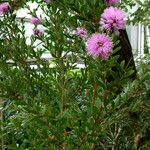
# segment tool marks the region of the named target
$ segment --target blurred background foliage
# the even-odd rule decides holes
[[[128,11],[129,13],[130,14],[128,19],[129,23],[138,24],[136,23],[141,23],[145,25],[149,25],[150,23],[150,6],[149,8],[150,4],[150,1],[148,0],[123,0],[121,4],[121,7],[125,9],[126,9],[127,13]]]

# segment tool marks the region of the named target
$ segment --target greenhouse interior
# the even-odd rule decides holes
[[[46,0],[0,0],[0,104],[0,150],[150,150],[150,0]]]

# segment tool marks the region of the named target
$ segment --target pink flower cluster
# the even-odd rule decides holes
[[[5,2],[1,4],[0,5],[0,15],[4,15],[8,13],[11,9],[10,5],[8,4],[10,3]]]
[[[42,19],[37,17],[32,17],[30,21],[31,21],[32,24],[37,25],[42,23]]]
[[[78,27],[75,34],[79,37],[83,39],[87,39],[86,47],[87,51],[88,54],[95,58],[99,57],[104,60],[107,60],[110,56],[112,52],[114,45],[113,47],[113,43],[109,36],[108,36],[105,34],[101,34],[97,33],[88,38],[87,31],[85,28]],[[100,20],[100,24],[102,28],[103,29],[107,31],[112,31],[118,34],[119,34],[119,30],[124,29],[126,24],[126,13],[122,10],[115,7],[110,6],[113,5],[115,5],[119,3],[119,0],[105,0],[105,2],[111,7],[106,8],[103,13]]]
[[[112,31],[112,30],[117,33],[118,33],[120,29],[124,29],[126,24],[126,19],[125,21],[126,16],[125,12],[122,10],[115,7],[110,7],[106,9],[105,8],[104,12],[101,17],[100,24],[101,25],[103,29],[110,31]]]
[[[100,34],[96,33],[98,34],[93,34],[87,41],[87,50],[88,54],[95,58],[99,57],[103,59],[103,60],[107,60],[112,52],[113,46],[113,44],[111,40],[107,35],[103,34]]]
[[[43,21],[41,18],[36,17],[32,17],[30,21],[30,22],[36,26],[36,28],[34,28],[33,33],[33,35],[38,36],[42,36],[44,34],[44,30],[42,29],[37,28],[37,25],[41,24]]]
[[[78,27],[75,32],[75,36],[76,35],[81,38],[84,39],[88,38],[87,37],[87,30],[84,28]]]
[[[51,0],[44,0],[45,3],[50,4],[51,2]]]
[[[33,34],[36,36],[42,36],[44,34],[44,30],[36,28],[36,29],[33,30]]]
[[[109,4],[107,5],[112,6],[118,4],[120,0],[105,0],[106,4]]]

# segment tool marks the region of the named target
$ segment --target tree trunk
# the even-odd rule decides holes
[[[132,50],[132,48],[127,34],[126,30],[120,30],[120,33],[119,38],[120,42],[121,50],[118,51],[120,52],[118,52],[120,56],[119,61],[120,62],[124,60],[125,62],[126,67],[131,67],[134,71],[134,72],[131,76],[132,79],[135,79],[136,77],[136,69],[133,55]]]

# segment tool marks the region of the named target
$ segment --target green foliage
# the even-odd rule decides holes
[[[133,24],[140,23],[144,24],[145,25],[149,25],[150,23],[150,16],[149,18],[150,10],[150,1],[148,0],[124,0],[123,2],[122,0],[121,7],[122,7],[128,11],[130,15],[130,17],[128,19],[130,23],[132,22]]]
[[[98,59],[94,59],[87,55],[85,45],[83,41],[71,33],[79,26],[85,26],[90,35],[95,32],[102,32],[99,28],[99,23],[100,15],[106,7],[101,0],[53,0],[51,4],[47,5],[43,2],[39,2],[39,6],[44,12],[48,16],[43,24],[46,29],[44,35],[40,36],[31,36],[30,40],[31,44],[26,44],[25,27],[25,21],[23,18],[19,23],[16,18],[15,13],[6,15],[0,21],[0,33],[1,37],[0,46],[0,96],[4,102],[3,110],[4,120],[1,124],[1,136],[3,139],[4,147],[9,150],[54,150],[62,149],[69,150],[76,149],[80,150],[89,149],[102,149],[107,150],[112,149],[133,149],[137,147],[148,149],[149,145],[149,137],[150,103],[149,99],[150,95],[149,79],[150,69],[149,64],[142,64],[139,68],[139,74],[136,80],[133,81],[130,77],[133,72],[131,68],[127,67],[124,62],[120,63],[117,62],[119,56],[115,54],[119,50],[117,36],[113,35],[111,37],[116,47],[113,54],[108,61]],[[54,59],[47,61],[42,59],[41,55],[46,52],[50,53]],[[81,61],[86,66],[83,68],[77,68],[77,61]],[[32,64],[37,65],[36,69],[30,66]],[[24,7],[28,8],[25,2]],[[30,11],[32,15],[37,11],[32,12]],[[40,46],[35,43],[39,42]],[[111,69],[116,67],[116,70]]]

